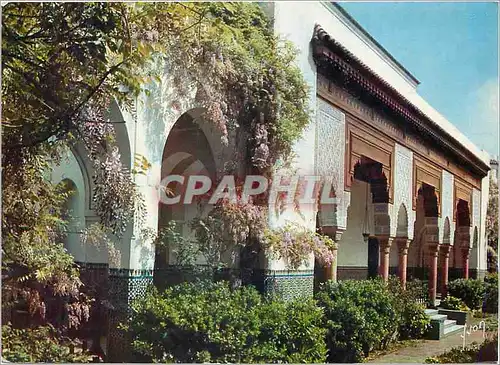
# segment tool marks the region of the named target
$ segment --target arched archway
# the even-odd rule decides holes
[[[76,261],[83,262],[86,260],[84,249],[81,243],[81,235],[84,227],[83,206],[83,197],[74,181],[68,178],[64,178],[61,182],[64,186],[64,191],[68,196],[62,207],[61,214],[61,218],[66,222],[66,226],[65,230],[61,236],[65,249],[74,257]]]
[[[359,273],[358,278],[362,278],[380,275],[387,279],[389,267],[389,252],[390,248],[389,233],[390,224],[388,211],[389,195],[388,182],[381,163],[365,156],[361,156],[354,166],[352,181],[350,189],[350,202],[347,217],[347,226],[339,245],[338,259],[342,266],[339,271],[349,270],[349,276],[352,277],[354,268],[366,267],[366,273]],[[339,273],[339,277],[343,274]]]
[[[398,211],[397,219],[397,223],[396,236],[398,237],[402,237],[407,238],[408,236],[408,215],[406,207],[404,204],[401,204]]]
[[[451,248],[452,248],[450,240],[451,230],[449,217],[445,217],[443,227],[442,244],[440,248],[440,258],[441,262],[439,266],[438,285],[441,289],[441,296],[444,297],[447,295],[447,289],[449,273],[449,257]]]
[[[416,216],[414,233],[414,242],[410,250],[410,256],[413,267],[410,269],[414,276],[425,279],[429,278],[429,295],[433,303],[436,299],[438,278],[439,227],[438,226],[439,204],[435,186],[423,183],[417,191],[416,204]]]
[[[449,245],[451,244],[450,240],[451,232],[450,221],[448,217],[446,217],[444,222],[443,229],[443,234],[442,243],[445,245]]]
[[[456,215],[455,213],[456,221],[455,237],[454,250],[454,268],[457,269],[455,275],[461,275],[457,272],[461,272],[463,278],[469,278],[469,261],[471,249],[471,239],[470,235],[471,225],[469,202],[463,199],[458,199],[456,206]]]
[[[391,266],[397,267],[397,271],[402,287],[406,287],[407,268],[408,258],[408,253],[410,242],[408,238],[408,213],[405,205],[401,204],[398,210],[396,232],[395,242],[394,243],[391,252]]]
[[[208,177],[211,181],[215,181],[216,175],[215,160],[207,138],[198,123],[205,123],[197,114],[186,112],[178,119],[170,131],[163,152],[161,175],[162,181],[170,175],[179,175],[184,177],[184,182],[171,182],[167,185],[168,191],[165,196],[174,197],[179,197],[179,202],[174,204],[167,204],[160,199],[159,206],[158,229],[160,233],[171,221],[175,221],[180,232],[183,237],[192,237],[192,233],[188,223],[202,212],[206,213],[207,204],[201,205],[195,199],[189,204],[184,204],[184,196],[189,176],[196,175],[202,175]],[[176,259],[174,250],[163,247],[157,247],[155,258],[155,268],[160,269],[175,263]]]

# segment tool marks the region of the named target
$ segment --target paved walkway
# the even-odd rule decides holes
[[[390,353],[385,354],[370,360],[369,363],[423,363],[427,357],[439,355],[455,347],[461,347],[463,343],[462,333],[459,332],[438,341],[436,340],[425,340],[416,342],[406,347],[400,348]],[[478,331],[466,336],[466,346],[473,342],[479,343],[483,341],[482,331]],[[476,320],[472,322],[480,321],[476,319]]]

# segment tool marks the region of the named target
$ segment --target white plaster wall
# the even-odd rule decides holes
[[[368,214],[369,218],[368,229],[371,233],[373,230],[373,206],[370,202],[371,195],[368,184],[354,179],[351,188],[351,201],[348,210],[347,227],[339,243],[338,252],[338,266],[358,266],[366,267],[368,259],[368,246],[363,239],[363,232],[365,217]],[[367,214],[366,209],[369,209]]]
[[[74,257],[76,261],[84,262],[90,258],[95,262],[104,262],[98,260],[99,258],[95,248],[91,247],[84,247],[81,241],[81,233],[86,226],[85,219],[86,212],[85,209],[85,185],[84,178],[79,165],[73,153],[68,150],[63,156],[59,165],[53,166],[50,176],[51,181],[56,184],[65,179],[71,180],[76,188],[77,194],[70,198],[73,212],[72,215],[72,223],[67,229],[75,233],[69,233],[67,239],[67,248],[69,253]]]

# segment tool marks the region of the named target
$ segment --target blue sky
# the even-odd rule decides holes
[[[400,2],[382,3],[343,2],[339,4],[350,14],[388,51],[421,82],[417,90],[429,103],[455,125],[476,145],[492,154],[498,154],[499,145],[498,136],[498,5],[494,3],[464,3],[452,2],[446,3]]]

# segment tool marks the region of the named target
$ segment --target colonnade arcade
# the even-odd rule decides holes
[[[367,214],[363,218],[363,232],[356,243],[352,241],[346,244],[361,244],[367,246],[367,277],[381,276],[387,282],[390,271],[390,255],[397,255],[397,266],[392,268],[399,278],[403,289],[406,285],[408,274],[414,278],[427,279],[430,299],[434,302],[439,292],[443,298],[446,294],[449,279],[450,261],[453,269],[459,269],[462,278],[469,278],[469,261],[472,245],[470,233],[470,224],[469,203],[459,198],[455,207],[456,215],[455,243],[450,240],[451,230],[449,217],[445,217],[442,235],[439,231],[439,216],[438,199],[434,186],[423,183],[417,192],[415,221],[410,223],[414,225],[414,239],[408,238],[408,213],[404,203],[398,208],[396,236],[386,234],[391,219],[388,213],[389,207],[389,196],[386,177],[382,171],[381,164],[365,156],[356,165],[353,184],[367,190],[369,194],[358,196],[351,195],[349,210],[354,203],[365,207]],[[336,260],[332,266],[320,269],[316,268],[316,274],[321,281],[338,278],[337,269],[343,262],[338,260],[339,253],[344,247],[340,243],[335,254]],[[318,211],[317,230],[332,237],[336,242],[341,242],[343,234],[347,231],[337,227],[321,225],[321,211]],[[409,256],[412,267],[408,267]],[[349,227],[349,211],[347,224]],[[473,230],[477,233],[477,227]]]

